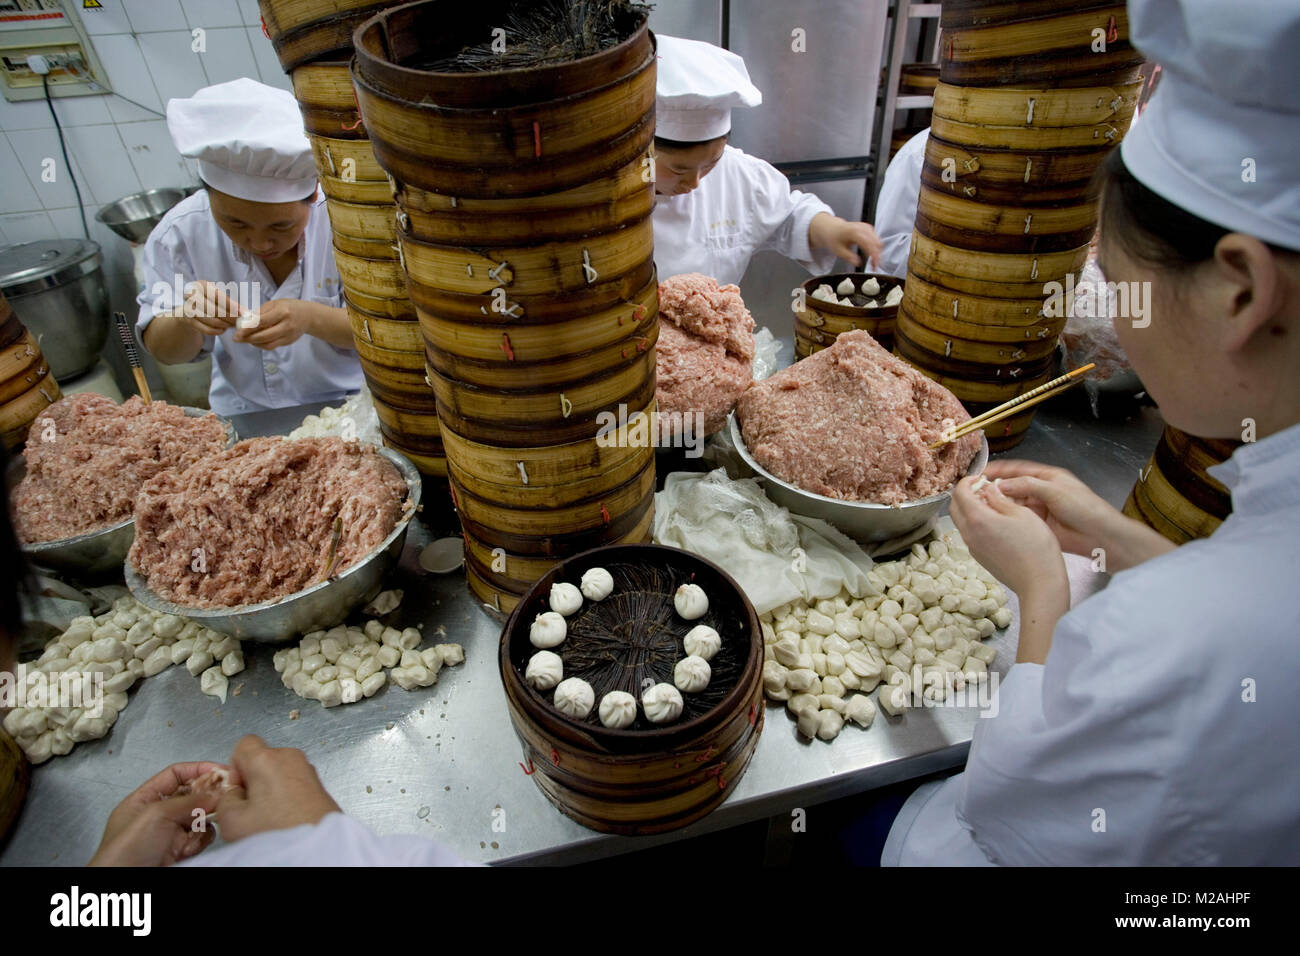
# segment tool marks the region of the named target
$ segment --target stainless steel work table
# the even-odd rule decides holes
[[[246,645],[248,669],[230,681],[233,694],[224,704],[200,693],[197,679],[178,666],[136,685],[129,705],[105,739],[83,744],[33,770],[31,794],[0,859],[0,865],[82,865],[97,846],[107,815],[120,800],[147,778],[172,762],[202,759],[225,761],[242,735],[257,732],[273,745],[302,748],[341,807],[381,833],[412,833],[441,841],[468,859],[486,862],[575,862],[609,856],[732,826],[962,765],[978,713],[975,708],[914,710],[895,720],[880,714],[867,731],[850,724],[833,743],[800,741],[783,707],[769,706],[761,740],[748,770],[719,809],[690,827],[659,837],[628,838],[604,835],[582,828],[555,809],[520,768],[520,748],[508,716],[497,667],[499,623],[482,610],[467,590],[463,574],[439,576],[422,573],[415,558],[431,533],[420,521],[413,522],[400,565],[386,585],[406,590],[398,615],[401,626],[423,625],[427,641],[452,640],[465,645],[465,664],[444,669],[436,686],[410,693],[390,685],[369,700],[326,710],[283,689],[271,664],[272,647]],[[1026,439],[1011,455],[1069,467],[1110,502],[1120,506],[1155,446],[1163,421],[1148,407],[1126,422],[1103,422],[1060,414],[1047,405],[1040,411]],[[241,437],[288,432],[311,407],[236,418]],[[1076,601],[1102,586],[1106,576],[1092,572],[1086,559],[1068,561]],[[439,535],[454,530],[455,517],[426,483],[425,519]],[[1004,675],[1014,657],[1018,620],[993,640],[1000,651],[994,668]]]

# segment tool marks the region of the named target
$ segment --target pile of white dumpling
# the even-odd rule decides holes
[[[881,289],[880,283],[873,275],[862,281],[861,287],[856,287],[851,277],[846,277],[834,288],[828,283],[820,283],[813,292],[811,298],[830,303],[853,308],[866,308],[871,309],[892,307],[900,303],[903,296],[902,285],[896,285],[890,288],[883,299],[876,299]],[[849,297],[858,294],[868,297],[868,301],[859,306]]]
[[[875,565],[866,577],[879,594],[858,600],[844,591],[836,598],[817,601],[811,608],[803,600],[776,608],[760,620],[765,645],[764,690],[770,700],[786,702],[801,735],[829,741],[838,735],[846,719],[868,728],[877,711],[868,694],[878,686],[878,706],[893,717],[907,710],[914,666],[921,667],[925,700],[939,703],[968,680],[984,678],[997,650],[980,642],[1012,622],[1005,591],[985,568],[977,564],[954,531],[944,539],[915,544],[907,558]]]
[[[582,576],[580,585],[555,581],[547,597],[550,610],[539,614],[530,626],[530,643],[539,650],[531,656],[525,670],[525,682],[539,692],[553,690],[552,704],[563,713],[578,720],[585,719],[596,705],[594,690],[588,682],[578,677],[564,678],[563,659],[553,650],[567,639],[567,618],[581,610],[584,598],[601,602],[613,592],[613,578],[605,568],[591,568]],[[665,724],[676,720],[684,710],[683,693],[698,693],[707,687],[712,675],[709,662],[721,648],[721,636],[709,625],[696,625],[682,638],[686,655],[674,665],[674,683],[659,682],[642,691],[640,708],[650,723]],[[634,724],[638,711],[637,698],[625,691],[616,690],[606,693],[599,702],[598,717],[604,727],[621,730]],[[675,589],[673,600],[676,613],[685,620],[698,620],[708,612],[708,596],[701,586],[688,582]]]
[[[304,699],[317,700],[326,708],[352,703],[373,696],[390,680],[407,691],[431,686],[437,682],[442,667],[456,665],[465,661],[463,647],[455,643],[443,643],[420,649],[424,634],[411,626],[400,631],[372,618],[361,627],[339,625],[328,630],[307,633],[296,647],[282,649],[273,655],[273,663],[285,687]]]
[[[93,674],[103,674],[103,702],[99,717],[87,713],[93,708],[62,706],[15,707],[5,718],[3,726],[23,749],[30,763],[39,764],[56,755],[66,755],[75,744],[104,737],[128,702],[127,691],[141,678],[153,676],[173,665],[184,663],[191,674],[199,677],[202,691],[225,699],[228,678],[245,669],[239,641],[175,616],[154,611],[124,595],[101,615],[75,617],[62,635],[50,641],[38,661],[29,667],[24,684],[16,689],[19,702],[28,698],[27,689],[37,681],[60,684],[70,698],[86,700],[94,694]],[[38,679],[32,671],[40,671],[44,676]]]

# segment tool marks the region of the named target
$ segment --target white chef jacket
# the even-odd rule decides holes
[[[298,244],[298,264],[278,288],[264,262],[239,248],[221,230],[212,214],[206,189],[198,191],[169,210],[148,237],[140,263],[145,283],[137,298],[140,309],[137,329],[141,337],[155,315],[181,307],[185,282],[205,280],[221,283],[238,283],[238,303],[250,311],[273,299],[297,299],[335,307],[342,307],[342,289],[333,255],[330,225],[323,195],[317,194],[307,226]],[[234,328],[217,337],[205,336],[201,352],[213,354],[209,402],[214,413],[230,415],[317,402],[336,402],[359,390],[364,381],[356,352],[336,347],[314,336],[304,335],[289,346],[266,351],[247,343],[234,343]]]
[[[346,814],[335,812],[326,815],[319,822],[282,830],[268,831],[210,849],[177,865],[186,866],[291,866],[295,867],[312,866],[476,866],[431,839],[411,834],[380,836]]]
[[[811,251],[807,234],[810,222],[820,212],[834,213],[828,205],[812,194],[791,189],[789,181],[769,163],[728,145],[716,166],[700,180],[698,187],[687,194],[675,196],[656,195],[653,216],[655,262],[659,280],[682,273],[698,272],[715,278],[719,284],[739,284],[754,253],[770,248],[798,262],[811,272],[829,272],[836,258],[830,250]]]
[[[908,139],[889,163],[877,201],[874,227],[883,245],[880,269],[881,273],[905,277],[920,193],[920,180],[929,133],[928,128]]]
[[[978,720],[965,772],[913,793],[891,829],[881,860],[884,865],[1296,865],[1300,860],[1300,703],[1294,688],[1300,683],[1300,606],[1294,601],[1300,548],[1300,424],[1241,448],[1210,472],[1232,491],[1233,512],[1214,534],[1115,575],[1106,588],[1078,605],[1058,622],[1046,664],[1015,664],[1000,688],[996,717]]]

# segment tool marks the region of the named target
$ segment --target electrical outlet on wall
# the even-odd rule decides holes
[[[6,99],[13,101],[43,98],[47,84],[51,96],[100,95],[111,92],[103,69],[80,19],[68,12],[55,0],[0,0],[0,90]],[[43,74],[32,68],[31,64],[43,62],[49,69]]]

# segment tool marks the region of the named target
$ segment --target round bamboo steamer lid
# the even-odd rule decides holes
[[[418,351],[424,361],[424,339],[418,322],[392,319],[363,312],[349,302],[345,302],[350,324],[355,338],[377,348],[398,351]]]
[[[633,328],[633,337],[574,356],[563,356],[522,364],[513,350],[513,339],[510,332],[500,332],[501,361],[492,361],[455,355],[427,344],[426,351],[429,367],[448,378],[467,384],[485,388],[507,390],[520,387],[521,380],[525,379],[531,388],[562,388],[572,383],[577,383],[604,370],[615,368],[640,354],[653,354],[658,337],[659,326],[657,316],[645,326]],[[428,343],[430,321],[426,315],[421,322]],[[516,355],[515,361],[509,358],[510,353]]]
[[[1054,361],[1052,356],[1031,362],[1022,362],[1018,364],[990,364],[958,361],[922,348],[910,340],[901,321],[895,335],[895,354],[947,388],[963,402],[1001,404],[1049,380]]]
[[[467,559],[466,564],[467,583],[471,592],[489,611],[493,611],[502,622],[515,608],[521,599],[522,595],[495,587],[478,576],[474,568],[470,566]]]
[[[576,518],[580,523],[577,527],[561,525],[558,521],[548,524],[546,518],[553,513],[547,510],[532,513],[530,527],[540,530],[532,534],[519,534],[512,523],[521,513],[505,514],[503,527],[494,527],[481,523],[466,513],[461,498],[469,498],[451,481],[452,496],[465,532],[474,535],[488,545],[535,556],[550,555],[567,555],[611,543],[628,533],[653,506],[654,492],[652,487],[639,501],[619,510],[611,507],[608,501],[592,502],[585,510],[575,507],[566,517],[571,521]],[[481,512],[488,509],[481,501],[469,505]],[[494,515],[507,509],[489,509]]]
[[[381,240],[395,250],[397,240],[396,209],[391,203],[386,204],[353,203],[326,197],[327,207],[333,232],[360,239]]]
[[[385,349],[377,347],[362,338],[354,336],[354,344],[359,356],[372,366],[381,366],[386,369],[418,373],[423,381],[425,370],[425,357],[422,351]]]
[[[347,139],[315,134],[308,134],[318,170],[326,174],[340,178],[366,182],[388,182],[388,176],[376,160],[368,139]]]
[[[1008,207],[987,206],[987,210],[1000,210],[1013,216],[1021,225],[1021,234],[1015,234],[1012,224],[1005,220],[1000,223],[1005,232],[987,232],[946,222],[918,212],[914,228],[923,235],[950,246],[964,246],[973,251],[986,251],[992,253],[1051,253],[1072,250],[1091,241],[1096,231],[1095,221],[1075,231],[1063,233],[1024,233],[1025,215],[1035,215],[1038,210],[1016,209]],[[921,190],[924,194],[928,188],[922,184]],[[931,190],[932,195],[943,196]],[[980,205],[971,201],[970,206]],[[985,222],[991,217],[983,216]]]
[[[344,282],[345,302],[364,314],[384,317],[397,321],[418,322],[415,306],[405,295],[393,296],[371,295]]]
[[[386,441],[390,441],[400,450],[428,458],[441,459],[444,463],[439,476],[445,476],[445,449],[439,438],[416,434],[411,434],[389,426],[380,421],[380,433]],[[425,416],[433,420],[436,424],[436,416]]]
[[[406,286],[402,267],[397,257],[376,259],[353,256],[335,247],[335,259],[342,283],[349,292],[355,290],[369,296],[384,298],[406,298]]]
[[[924,63],[909,63],[902,66],[900,76],[899,94],[916,94],[923,95],[932,93],[939,79],[939,68],[936,64]]]
[[[1156,448],[1154,458],[1163,475],[1182,497],[1199,510],[1221,520],[1227,518],[1232,509],[1230,492],[1225,486],[1207,473],[1208,468],[1221,463],[1231,456],[1241,442],[1206,439],[1193,436],[1172,427],[1167,426]],[[1160,502],[1153,494],[1153,500]]]
[[[1067,205],[1094,200],[1097,196],[1097,187],[1090,177],[1065,184],[1045,184],[1041,182],[1031,187],[1021,182],[999,182],[973,175],[958,176],[951,167],[939,168],[926,163],[921,170],[921,182],[928,188],[970,200],[1001,205],[1016,205],[1022,203],[1026,197],[1032,195],[1034,203],[1044,205]],[[1095,157],[1090,164],[1094,169],[1100,165],[1109,151],[1091,150]],[[1021,164],[1023,170],[1028,165],[1032,177],[1033,166],[1030,160]]]
[[[933,119],[953,122],[960,128],[974,127],[995,140],[1010,130],[1062,130],[1109,125],[1121,130],[1128,127],[1145,81],[1120,85],[1082,88],[981,87],[957,86],[939,81],[934,90]],[[1003,145],[995,141],[982,142],[961,138],[950,142],[979,147]],[[1064,144],[1048,143],[1050,149]],[[1020,148],[1009,143],[1006,148]]]
[[[639,435],[634,419],[637,413],[629,412],[627,424],[600,440],[595,437],[562,445],[504,448],[470,440],[459,435],[444,422],[440,422],[441,432],[448,455],[459,470],[490,484],[509,486],[521,481],[518,462],[522,462],[532,486],[566,486],[620,471],[631,460],[643,462],[653,460],[655,448],[651,442],[643,445],[631,444]],[[657,409],[653,402],[639,411],[652,416]]]
[[[521,681],[522,658],[532,650],[526,643],[526,629],[533,615],[544,606],[545,595],[555,580],[578,577],[578,569],[598,560],[609,563],[636,552],[610,549],[597,556],[582,555],[583,562],[567,574],[564,565],[551,569],[521,600],[504,628],[498,660],[512,722],[523,746],[525,762],[542,791],[562,812],[587,826],[611,832],[642,834],[667,831],[701,818],[724,799],[746,767],[765,721],[761,682],[763,648],[753,608],[733,580],[713,564],[665,557],[679,567],[689,567],[696,579],[704,581],[734,623],[722,628],[731,647],[740,644],[744,655],[738,680],[718,705],[689,720],[648,731],[607,730],[589,722],[575,723],[559,714]]]
[[[908,326],[907,337],[917,346],[930,352],[941,354],[956,361],[995,365],[1040,360],[1051,355],[1055,350],[1065,322],[1063,318],[1058,320],[1052,320],[1038,328],[1044,336],[1008,342],[989,341],[981,337],[982,329],[974,326],[969,337],[961,337],[954,334],[935,331],[918,320]]]
[[[389,404],[412,411],[422,411],[432,415],[436,414],[436,398],[426,380],[424,370],[416,371],[376,364],[358,352],[358,359],[372,394]]]
[[[432,347],[467,358],[485,361],[509,361],[503,347],[502,333],[508,334],[515,361],[535,361],[582,354],[618,343],[625,345],[639,341],[654,329],[658,306],[657,284],[653,278],[633,296],[607,309],[566,320],[534,322],[530,313],[506,315],[492,312],[467,321],[443,314],[424,314],[421,319],[426,339]]]
[[[1083,232],[1090,237],[1096,226],[1097,211],[1095,202],[1084,202],[1063,207],[1015,206],[998,206],[949,195],[923,186],[920,191],[918,214],[938,223],[967,232],[1016,237],[1022,243],[1041,237]],[[1074,243],[1072,248],[1083,243]]]
[[[497,0],[486,0],[472,5],[446,0],[427,0],[389,9],[360,27],[355,37],[356,70],[386,91],[414,102],[432,102],[448,108],[496,108],[557,99],[611,83],[637,68],[655,52],[653,39],[643,13],[631,25],[627,40],[580,59],[527,68],[498,71],[436,72],[419,68],[421,63],[438,59],[467,45],[484,43],[491,26],[503,22],[511,4]]]
[[[404,438],[413,446],[434,447],[430,443],[436,439],[441,447],[441,429],[436,415],[395,406],[372,396],[372,402],[381,425],[400,442]]]
[[[994,326],[1021,330],[1040,325],[1048,317],[1044,315],[1045,298],[1041,288],[1037,296],[1026,298],[993,298],[952,291],[933,284],[914,274],[904,294],[904,302],[900,304],[915,316],[922,312],[936,318],[945,317],[967,325]],[[1071,301],[1066,299],[1062,289],[1062,319],[1069,314]],[[1012,338],[1024,337],[1018,332],[1010,332]]]
[[[369,181],[352,181],[320,173],[320,186],[327,198],[353,203],[377,205],[392,208],[394,200],[392,183],[387,180],[375,182]]]
[[[863,330],[869,332],[878,343],[892,337],[897,317],[892,317],[875,320],[840,320],[810,312],[805,314],[814,321],[821,321],[821,324],[810,324],[804,320],[804,316],[797,313],[794,322],[796,335],[818,345],[827,345],[833,343],[838,336],[848,331]]]
[[[453,484],[457,493],[456,505],[463,520],[480,528],[493,529],[500,537],[484,537],[485,542],[508,546],[507,539],[547,538],[555,535],[609,528],[616,519],[635,511],[638,516],[644,511],[641,507],[654,492],[655,477],[653,465],[649,465],[633,479],[595,499],[566,506],[546,506],[528,509],[482,499]]]
[[[1084,149],[1091,148],[1105,150],[1118,145],[1127,129],[1127,125],[1108,122],[1085,126],[1035,128],[1031,127],[991,126],[963,123],[935,115],[931,128],[943,140],[973,148],[987,147],[1011,150],[1040,151],[1055,149]]]
[[[47,375],[21,394],[0,406],[0,436],[7,449],[13,449],[25,442],[30,425],[39,414],[62,397],[57,381],[51,376]]]
[[[655,60],[652,54],[632,73],[608,85],[556,100],[501,108],[457,109],[400,100],[371,87],[363,74],[353,76],[358,101],[377,160],[396,180],[428,190],[458,196],[487,198],[532,195],[578,186],[644,157],[654,138]]]
[[[833,344],[842,332],[829,332],[822,328],[811,327],[796,318],[794,324],[795,352],[798,357],[803,358]],[[892,350],[895,323],[891,321],[870,329],[864,329],[884,348]]]
[[[358,112],[348,58],[332,58],[317,61],[299,66],[289,73],[294,95],[301,107],[310,107],[320,109]]]
[[[563,391],[525,388],[504,391],[480,388],[456,382],[431,369],[429,379],[437,396],[439,416],[460,434],[469,439],[506,446],[520,445],[559,444],[580,440],[595,433],[600,412],[617,411],[618,407],[643,408],[655,395],[655,352],[648,350],[634,356],[624,365],[606,374],[566,386]],[[521,384],[529,386],[526,370],[521,370]]]
[[[651,217],[647,217],[611,233],[581,239],[556,241],[527,246],[500,246],[476,251],[463,247],[430,244],[402,234],[401,245],[406,269],[414,283],[465,295],[487,296],[503,284],[508,298],[582,292],[602,278],[609,280],[633,271],[653,257],[653,229]]]
[[[17,818],[28,793],[30,781],[30,767],[25,755],[15,741],[4,731],[0,729],[0,842],[3,842]]]
[[[943,140],[931,130],[924,152],[923,171],[942,183],[943,188],[958,187],[968,182],[984,190],[993,187],[1019,188],[1035,195],[1050,187],[1076,187],[1086,185],[1108,153],[1093,148],[1070,150],[1029,151],[985,148],[971,148]],[[945,173],[952,179],[952,183],[942,181]]]
[[[391,438],[387,433],[382,436],[384,445],[404,455],[416,468],[422,475],[442,478],[446,477],[446,461],[445,456],[438,454],[429,454],[409,448]]]
[[[654,189],[648,175],[650,150],[612,173],[571,189],[548,194],[501,199],[460,198],[421,190],[408,184],[401,187],[396,198],[401,208],[404,230],[414,238],[436,244],[479,246],[490,244],[528,244],[610,232],[635,223],[650,215],[654,204]]]
[[[541,508],[553,505],[566,506],[598,497],[609,489],[630,481],[647,467],[652,456],[626,458],[615,467],[599,475],[557,484],[538,484],[530,474],[527,485],[523,480],[524,471],[516,471],[511,482],[503,483],[489,482],[461,467],[459,461],[450,461],[448,465],[449,476],[456,480],[459,487],[484,500],[517,502],[520,506]]]
[[[949,11],[946,5],[941,14],[940,78],[943,82],[971,86],[1031,85],[1070,86],[1096,86],[1103,75],[1112,83],[1131,80],[1144,59],[1130,44],[1127,13],[1124,4],[1082,4],[1062,13],[1059,4],[1053,9],[1029,9],[1020,4],[997,3],[966,11]],[[1106,40],[1104,51],[1094,50],[1094,30],[1100,29]]]
[[[271,41],[282,68],[288,73],[303,63],[350,48],[352,33],[363,21],[386,6],[392,6],[393,0],[259,0],[263,29]]]
[[[1046,342],[1054,343],[1067,322],[1067,316],[1039,316],[1036,321],[1026,326],[1005,326],[974,323],[951,319],[951,312],[940,311],[936,313],[914,305],[908,305],[909,334],[922,329],[926,332],[940,337],[939,353],[946,351],[941,340],[951,337],[994,345],[1015,347],[1040,346]]]
[[[946,244],[914,231],[908,263],[909,271],[920,280],[942,288],[994,297],[1025,298],[1044,297],[1043,287],[1047,282],[1070,273],[1078,274],[1087,260],[1089,244],[1060,252],[1002,253],[983,252]]]
[[[332,229],[334,248],[356,258],[371,259],[398,258],[396,243],[388,240],[355,236],[346,234],[337,229]]]
[[[635,307],[634,299],[641,296],[647,284],[657,285],[653,256],[649,256],[632,270],[621,275],[600,274],[596,281],[584,288],[561,294],[519,295],[503,285],[500,293],[493,287],[482,293],[470,294],[454,292],[426,283],[408,274],[407,285],[411,300],[420,311],[437,318],[474,324],[489,324],[502,321],[502,309],[509,312],[511,324],[535,324],[561,322],[597,312],[627,307],[629,316]],[[482,279],[483,269],[467,262],[459,267],[469,278],[468,268]],[[625,315],[614,311],[615,321]],[[496,274],[504,276],[507,270],[501,269]]]

